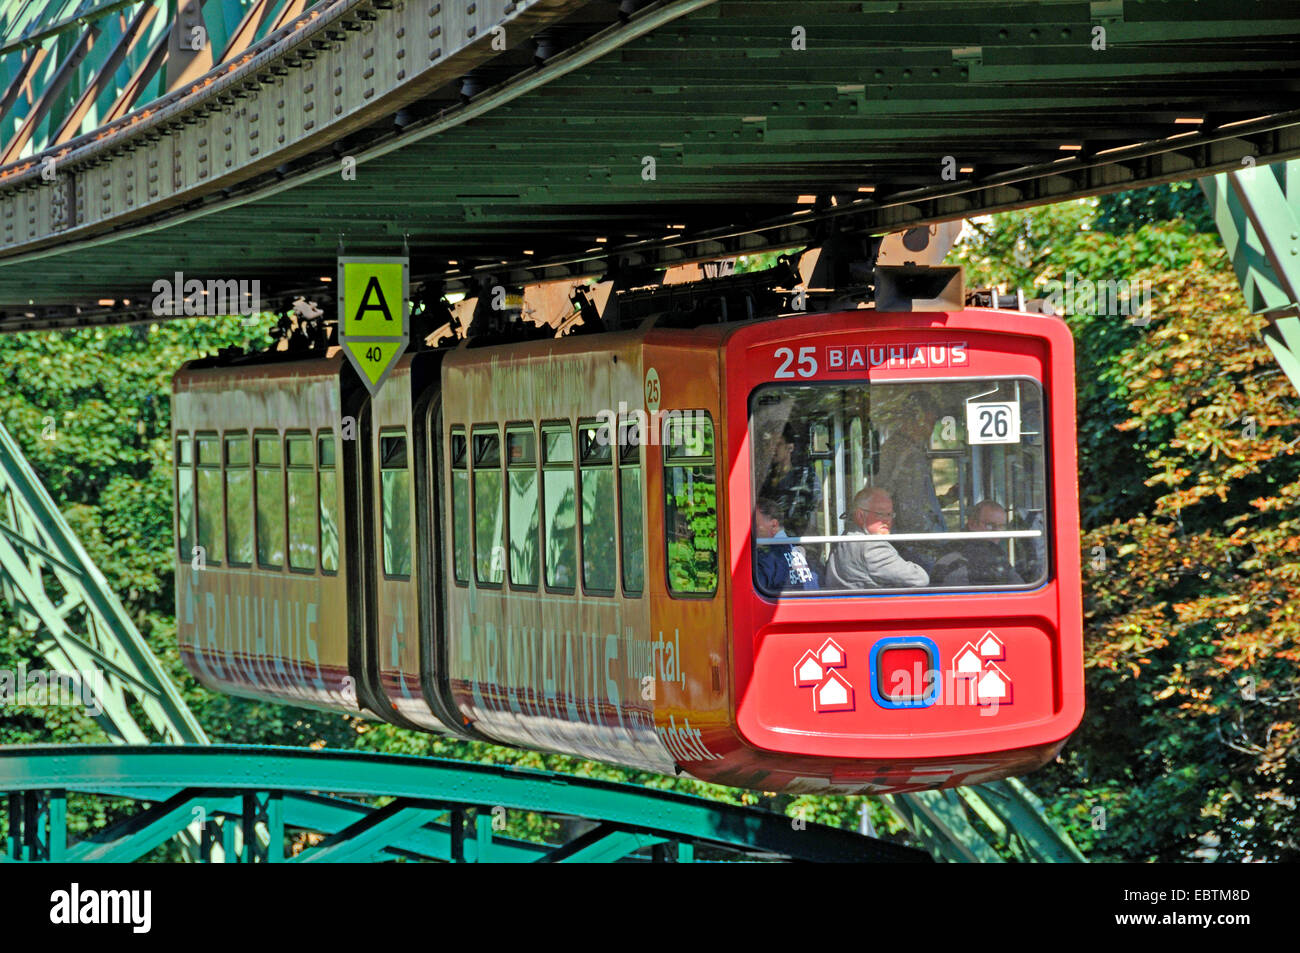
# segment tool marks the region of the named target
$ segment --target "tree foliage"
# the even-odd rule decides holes
[[[1215,236],[1200,232],[1186,220],[1152,221],[1112,234],[1101,230],[1095,203],[1081,202],[995,217],[964,253],[973,271],[990,282],[1055,278],[1067,267],[1082,275],[1150,280],[1157,296],[1149,325],[1140,328],[1121,315],[1071,315],[1078,356],[1080,486],[1084,515],[1085,651],[1088,709],[1083,726],[1059,763],[1027,781],[1053,802],[1057,816],[1096,859],[1296,859],[1300,854],[1300,830],[1295,809],[1300,772],[1296,711],[1300,702],[1300,651],[1295,608],[1299,575],[1295,506],[1300,490],[1296,394],[1260,337],[1263,320],[1246,312],[1230,261]]]

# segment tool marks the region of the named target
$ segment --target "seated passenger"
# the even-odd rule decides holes
[[[819,588],[818,580],[808,563],[803,548],[786,543],[761,545],[756,540],[767,538],[787,538],[781,519],[780,509],[775,502],[767,498],[760,498],[756,505],[754,515],[756,558],[755,580],[761,590],[772,593],[792,589],[815,590]]]
[[[935,565],[936,584],[946,586],[987,585],[1022,585],[1025,581],[1009,562],[1005,541],[989,539],[977,539],[960,542]],[[970,509],[965,529],[971,532],[999,532],[1007,529],[1008,521],[1005,508],[994,500],[982,500]]]
[[[820,486],[813,469],[809,464],[807,449],[801,445],[797,431],[789,422],[779,430],[769,430],[763,434],[764,448],[770,455],[770,468],[760,491],[760,496],[770,499],[780,506],[786,523],[796,535],[802,535],[810,524],[820,501]]]
[[[829,585],[843,589],[921,587],[929,584],[929,575],[921,566],[903,559],[893,545],[882,539],[842,540],[835,544],[826,568],[826,580]],[[894,517],[893,501],[890,492],[881,487],[863,488],[854,496],[851,510],[842,517],[852,524],[846,528],[846,535],[870,537],[888,536]]]

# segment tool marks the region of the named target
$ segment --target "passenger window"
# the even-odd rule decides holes
[[[639,428],[625,425],[620,431],[619,450],[619,486],[622,581],[625,595],[640,595],[644,587],[644,549],[642,519],[643,515]]]
[[[490,585],[502,585],[505,575],[504,526],[499,433],[494,430],[473,432],[473,465],[475,556],[475,574],[479,583]]]
[[[332,430],[323,430],[318,436],[318,456],[319,466],[318,481],[320,548],[321,570],[326,573],[337,573],[339,561],[339,534],[337,516],[337,501],[338,487],[335,454],[336,450]]]
[[[616,588],[617,570],[616,537],[614,519],[615,496],[612,463],[612,436],[608,430],[608,425],[589,420],[580,422],[578,430],[581,450],[581,465],[580,469],[582,502],[581,537],[584,590],[612,594]]]
[[[507,430],[507,463],[509,487],[510,579],[512,587],[533,588],[537,586],[539,570],[538,525],[539,520],[536,441],[534,433],[530,430]]]
[[[453,569],[456,582],[462,585],[469,584],[470,545],[469,514],[469,476],[467,468],[467,442],[464,432],[458,428],[450,434],[450,453],[452,472],[452,495]]]
[[[194,535],[194,487],[193,446],[187,434],[178,434],[176,441],[175,455],[177,479],[176,498],[177,520],[177,545],[179,558],[183,561],[189,561],[193,558]]]
[[[203,549],[205,562],[210,565],[220,563],[224,557],[222,524],[223,516],[221,470],[221,452],[219,438],[215,435],[196,435],[197,474],[196,481],[197,545]]]
[[[278,568],[284,565],[285,513],[284,488],[281,463],[281,447],[278,435],[255,434],[256,541],[258,565],[268,568]]]
[[[767,384],[750,395],[750,443],[756,507],[768,506],[772,512],[756,511],[754,581],[760,591],[786,600],[817,591],[964,590],[975,588],[1023,588],[1040,584],[1048,575],[1046,454],[1041,386],[1029,379],[1007,379]],[[859,539],[871,535],[889,535],[896,559],[868,562]],[[971,420],[987,431],[967,432]]]
[[[406,437],[404,431],[380,433],[381,515],[384,572],[386,576],[409,577],[411,573],[412,559],[410,516],[410,496],[411,492]]]
[[[248,434],[227,434],[225,438],[225,477],[227,516],[226,525],[226,548],[230,565],[250,566],[252,562],[253,532],[251,465]]]
[[[717,588],[718,557],[717,494],[713,427],[708,412],[702,411],[668,412],[663,425],[663,441],[665,488],[665,529],[668,583],[671,592],[685,594],[714,594]]]
[[[574,590],[576,576],[575,525],[576,519],[575,502],[574,453],[572,433],[567,424],[543,427],[543,514],[545,579],[548,588],[566,591]]]
[[[291,434],[286,436],[286,453],[288,498],[289,559],[290,569],[314,572],[316,567],[317,547],[317,518],[316,479],[313,446],[310,434]]]

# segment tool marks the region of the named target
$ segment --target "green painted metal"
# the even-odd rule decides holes
[[[68,32],[84,30],[86,23],[99,20],[126,8],[141,6],[143,0],[51,0],[44,2],[30,2],[9,6],[8,10],[0,14],[0,55],[38,45],[55,36]]]
[[[1025,860],[1043,862],[1087,862],[1085,858],[1066,834],[1055,827],[1047,817],[1041,802],[1019,779],[1011,779],[964,788],[889,796],[882,799],[907,825],[914,835],[935,857],[960,862],[1003,862],[1000,847]],[[972,824],[970,814],[974,815],[991,834],[987,837]]]
[[[171,799],[129,819],[127,823],[110,828],[110,834],[71,847],[67,852],[67,859],[72,862],[130,862],[138,859],[181,832],[192,822],[195,808],[201,807],[202,801],[187,792],[182,792]]]
[[[977,790],[985,802],[1007,825],[1021,841],[1024,848],[1037,860],[1052,862],[1083,862],[1085,858],[1071,840],[1048,821],[1041,801],[1021,782],[1014,778],[979,786]]]
[[[156,739],[172,743],[206,743],[204,732],[104,578],[76,538],[9,432],[0,424],[0,593],[23,628],[47,636],[41,652],[52,670],[70,675],[84,700],[89,696],[102,711],[95,719],[114,741],[140,743]],[[137,703],[148,721],[140,724],[130,711],[130,703]]]
[[[569,845],[538,861],[542,863],[559,862],[573,863],[612,862],[619,860],[640,849],[664,843],[665,839],[646,834],[623,831],[605,824],[573,840]]]
[[[1249,165],[1237,171],[1220,174],[1200,180],[1226,248],[1232,261],[1248,307],[1271,321],[1263,337],[1292,384],[1300,392],[1300,159],[1266,166]]]
[[[35,832],[48,829],[54,841],[67,837],[49,812],[34,808],[52,790],[120,796],[135,791],[140,798],[174,790],[166,799],[67,849],[67,860],[120,861],[140,858],[201,817],[204,824],[218,823],[230,848],[237,827],[246,846],[239,855],[244,862],[274,862],[283,846],[283,828],[334,831],[294,859],[305,863],[401,856],[484,862],[617,860],[637,850],[671,841],[693,844],[693,851],[677,852],[689,861],[701,847],[722,848],[768,859],[925,861],[923,852],[817,824],[796,825],[783,815],[635,786],[514,768],[399,756],[265,747],[53,746],[0,750],[0,791],[9,792],[10,860],[49,860],[50,851],[39,844]],[[490,830],[494,809],[603,819],[597,828],[564,844],[531,845],[499,836]],[[295,793],[302,790],[368,797],[397,796],[382,808]],[[250,832],[270,829],[267,848],[257,848]],[[478,819],[466,837],[465,817],[472,810]],[[265,807],[282,804],[279,818]]]

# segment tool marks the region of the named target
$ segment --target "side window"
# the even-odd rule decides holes
[[[505,576],[504,519],[501,467],[500,437],[496,429],[472,431],[473,453],[473,488],[475,555],[475,574],[479,584],[502,585]]]
[[[231,565],[251,566],[253,543],[252,483],[249,441],[247,433],[225,434],[225,478],[227,511],[226,530],[226,549]]]
[[[317,558],[317,518],[316,479],[313,443],[310,433],[285,435],[285,453],[287,468],[288,510],[288,551],[290,568],[294,570],[315,571]]]
[[[337,509],[338,489],[336,462],[336,448],[331,430],[324,430],[318,434],[318,460],[319,464],[318,481],[320,549],[321,570],[326,573],[336,573],[339,565],[339,534]]]
[[[618,568],[614,514],[615,498],[613,464],[613,434],[608,433],[608,426],[589,420],[579,422],[581,493],[582,497],[581,542],[583,587],[585,591],[612,594],[616,587]]]
[[[278,568],[284,565],[285,509],[281,446],[278,434],[255,434],[256,547],[258,565],[268,568]]]
[[[213,435],[196,435],[196,452],[197,462],[196,483],[197,545],[203,548],[206,563],[210,565],[220,563],[224,557],[222,485],[221,466],[221,449],[218,436]]]
[[[451,490],[452,529],[453,533],[453,566],[455,581],[464,586],[469,582],[470,549],[469,484],[467,440],[463,430],[455,427],[450,435]]]
[[[640,595],[644,588],[644,546],[642,520],[643,516],[640,437],[637,427],[624,425],[620,432],[619,449],[619,471],[620,533],[623,592],[628,596]]]
[[[574,590],[576,576],[574,447],[572,433],[567,423],[543,426],[543,513],[545,581],[548,588],[565,591]]]
[[[189,561],[193,558],[194,535],[194,483],[193,446],[187,434],[182,433],[177,435],[175,447],[176,475],[177,544],[178,556],[183,561]]]
[[[668,583],[671,593],[692,594],[714,594],[717,588],[718,544],[716,468],[714,462],[714,437],[711,419],[705,411],[674,412],[664,420],[663,442],[665,494],[665,532]]]
[[[509,503],[509,533],[510,537],[509,572],[512,587],[535,588],[538,582],[539,569],[538,528],[539,515],[536,441],[534,432],[530,429],[508,429],[506,438]]]
[[[410,577],[412,564],[410,495],[411,489],[406,436],[404,431],[381,432],[379,440],[380,452],[381,513],[384,572],[386,576]]]

